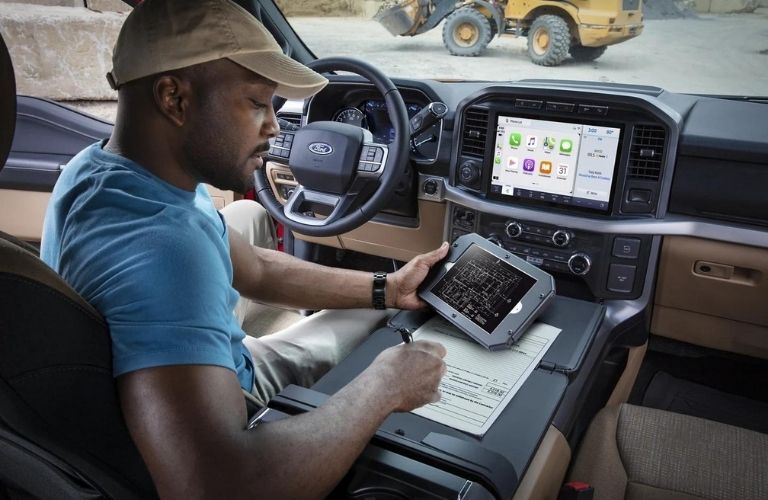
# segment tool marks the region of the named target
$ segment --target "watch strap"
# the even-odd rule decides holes
[[[381,310],[386,309],[386,272],[376,272],[373,274],[372,297],[372,304],[374,309]]]

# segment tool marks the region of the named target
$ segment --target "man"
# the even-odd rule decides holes
[[[250,246],[215,211],[202,183],[239,191],[246,189],[279,127],[271,103],[273,93],[291,98],[306,98],[324,87],[325,79],[285,56],[266,30],[248,13],[228,0],[147,0],[128,16],[116,45],[109,81],[119,92],[118,114],[112,138],[87,148],[70,162],[56,185],[46,219],[41,256],[104,315],[110,326],[117,388],[126,423],[162,498],[294,498],[323,496],[340,479],[388,413],[409,410],[438,399],[437,386],[444,370],[442,346],[421,341],[386,350],[357,378],[313,412],[247,429],[242,389],[252,391],[262,377],[284,384],[281,352],[245,337],[232,312],[239,295],[262,301],[310,309],[371,307],[372,276],[366,273],[322,267],[275,252]],[[386,281],[387,306],[415,309],[422,305],[415,292],[431,266],[447,254],[447,244],[413,260]],[[327,325],[308,320],[302,337],[322,337]],[[354,332],[329,330],[332,342]],[[295,331],[283,345],[294,348]]]

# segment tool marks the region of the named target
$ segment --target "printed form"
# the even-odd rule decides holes
[[[510,350],[489,351],[459,331],[442,317],[435,316],[413,333],[414,340],[427,340],[440,343],[445,346],[447,353],[444,359],[447,367],[446,373],[440,383],[441,401],[416,409],[412,413],[476,436],[484,435],[539,363],[561,330],[550,325],[539,322],[533,324]]]

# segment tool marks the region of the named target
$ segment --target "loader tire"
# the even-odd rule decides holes
[[[569,29],[565,20],[559,16],[555,15],[542,15],[533,21],[528,32],[528,53],[531,59],[535,64],[545,66],[557,66],[566,58],[570,50],[570,42],[571,38]]]
[[[486,48],[492,37],[491,22],[480,12],[472,8],[461,8],[449,15],[446,19],[443,26],[443,43],[452,55],[473,57],[481,54]]]
[[[579,44],[574,44],[570,49],[570,54],[574,60],[582,62],[593,61],[600,57],[606,50],[608,46],[594,47],[586,47]]]

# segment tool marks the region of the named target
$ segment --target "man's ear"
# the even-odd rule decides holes
[[[191,96],[190,94],[191,88],[190,82],[175,75],[163,75],[154,80],[153,93],[154,101],[161,114],[171,121],[175,126],[179,127],[183,126],[186,120]]]

